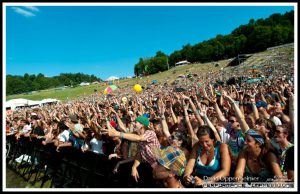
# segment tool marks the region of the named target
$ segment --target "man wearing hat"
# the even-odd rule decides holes
[[[160,148],[160,144],[157,137],[155,132],[149,128],[150,124],[150,123],[149,119],[143,116],[140,116],[135,119],[138,135],[136,134],[120,132],[116,130],[111,126],[109,122],[107,122],[107,124],[108,130],[103,130],[105,134],[106,132],[111,137],[118,137],[122,139],[126,139],[130,141],[138,142],[137,152],[136,157],[134,164],[132,168],[132,175],[135,179],[137,182],[139,177],[137,169],[138,165],[139,167],[140,161],[145,162],[150,164],[153,169],[157,163],[157,155],[155,154]]]
[[[177,148],[172,146],[168,146],[167,148],[160,150],[160,145],[155,132],[149,129],[150,122],[147,117],[141,116],[135,119],[138,130],[141,135],[119,132],[112,127],[108,125],[108,130],[106,130],[109,136],[114,137],[119,137],[122,139],[126,139],[130,141],[138,141],[138,151],[136,155],[134,163],[132,167],[132,175],[138,182],[139,174],[137,168],[140,164],[140,162],[146,162],[150,164],[152,168],[153,172],[153,178],[158,180],[162,180],[165,187],[175,188],[182,187],[180,181],[176,178],[182,175],[184,171],[186,165],[186,161],[185,154],[181,150]]]

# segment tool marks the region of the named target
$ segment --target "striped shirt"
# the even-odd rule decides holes
[[[146,130],[146,131],[143,135],[143,137],[147,140],[138,143],[138,153],[136,154],[140,154],[142,158],[142,162],[147,162],[151,165],[157,162],[158,157],[158,152],[160,148],[160,144],[157,137],[155,132],[150,130]]]

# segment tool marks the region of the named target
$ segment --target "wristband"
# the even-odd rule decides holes
[[[124,133],[122,132],[121,131],[120,135],[121,141],[124,137]]]
[[[207,186],[208,181],[206,178],[204,181],[205,186],[206,184]]]

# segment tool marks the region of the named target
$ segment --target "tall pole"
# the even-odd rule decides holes
[[[169,65],[168,60],[168,56],[166,56],[167,60],[168,69],[169,71]]]

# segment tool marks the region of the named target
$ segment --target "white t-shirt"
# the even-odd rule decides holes
[[[278,117],[274,116],[269,119],[272,120],[276,126],[281,125],[282,125],[282,123],[280,119]]]
[[[229,141],[230,137],[231,136],[227,133],[226,132],[226,128],[222,127],[220,131],[219,130],[219,135],[220,133],[222,143],[227,143]]]
[[[90,150],[95,153],[100,154],[104,154],[102,149],[103,141],[101,140],[97,140],[96,138],[92,138],[92,140],[90,142],[91,147]],[[89,147],[87,143],[86,143],[81,147],[84,149],[88,149]]]
[[[98,140],[95,138],[93,138],[90,142],[91,147],[91,151],[98,154],[104,154],[102,148],[103,142],[102,140]]]
[[[70,134],[69,130],[64,130],[63,132],[58,135],[59,141],[64,142],[64,143],[68,141],[69,141]]]
[[[78,133],[78,131],[82,132],[83,131],[83,127],[79,124],[75,124],[74,126],[75,128],[75,132]]]

